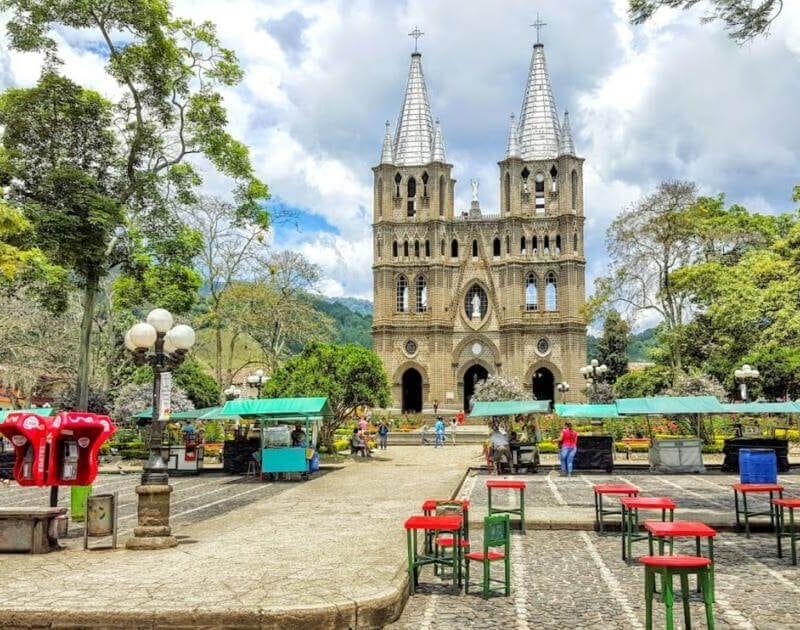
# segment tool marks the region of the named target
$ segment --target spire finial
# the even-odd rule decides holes
[[[418,53],[418,40],[425,34],[416,25],[413,30],[407,34],[414,39],[415,43],[414,54]]]
[[[540,38],[542,28],[548,24],[543,22],[540,17],[539,13],[537,11],[537,17],[536,22],[530,25],[531,27],[535,27],[537,32],[537,39],[536,43],[539,44],[541,43]]]

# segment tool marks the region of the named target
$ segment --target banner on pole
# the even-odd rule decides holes
[[[170,372],[162,372],[160,375],[160,388],[158,405],[159,420],[169,420],[171,412],[171,394],[172,376]]]

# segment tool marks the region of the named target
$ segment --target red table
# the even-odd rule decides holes
[[[607,494],[612,495],[620,495],[630,497],[634,497],[638,496],[640,492],[639,488],[628,484],[618,484],[607,483],[603,484],[597,484],[593,486],[595,505],[595,529],[600,535],[604,535],[604,515],[617,514],[622,515],[622,509],[603,509],[603,496]]]
[[[434,515],[438,505],[442,503],[454,504],[457,503],[461,504],[462,512],[464,523],[462,529],[462,539],[468,539],[468,515],[470,504],[469,499],[428,499],[423,502],[422,506],[423,514],[426,516]],[[433,553],[433,533],[425,535],[425,549],[428,554]]]
[[[492,479],[486,481],[486,485],[488,494],[488,514],[502,513],[515,514],[520,516],[521,526],[521,530],[524,535],[525,531],[525,521],[524,492],[527,486],[526,481],[501,479]],[[519,508],[492,508],[492,489],[510,489],[519,491]]]
[[[463,517],[459,515],[427,516],[422,515],[413,515],[406,520],[404,524],[407,534],[409,584],[410,594],[414,593],[418,583],[418,576],[419,568],[427,564],[441,564],[453,567],[453,585],[456,591],[460,591],[461,577],[461,530],[463,523]],[[452,556],[431,556],[425,553],[417,553],[417,534],[420,530],[424,532],[452,532],[455,542]]]
[[[797,565],[797,559],[796,542],[800,535],[797,531],[794,516],[794,509],[800,508],[800,498],[781,498],[777,499],[773,499],[771,503],[777,508],[776,521],[776,535],[777,541],[778,557],[782,558],[782,538],[789,538],[791,550],[791,560],[793,565]],[[784,519],[787,508],[789,512],[789,527],[787,528]]]
[[[713,540],[718,532],[704,523],[697,521],[645,521],[644,526],[648,533],[649,554],[654,556],[654,538],[659,538],[659,554],[663,555],[665,542],[669,538],[670,548],[670,555],[672,555],[675,538],[695,538],[696,544],[696,555],[702,558],[701,547],[701,542],[703,538],[707,539],[708,549],[708,558],[711,562],[710,569],[711,592],[714,593],[714,569]]]
[[[632,543],[635,541],[648,539],[650,535],[638,535],[639,523],[639,510],[661,510],[661,521],[666,521],[666,511],[669,510],[669,521],[674,521],[674,511],[677,506],[669,497],[621,497],[619,500],[621,505],[623,533],[622,540],[622,559],[630,565],[632,553]]]
[[[749,518],[753,516],[769,515],[771,526],[776,529],[776,512],[773,505],[774,494],[778,492],[778,497],[782,499],[784,487],[778,484],[748,484],[739,483],[731,485],[734,491],[736,518],[736,527],[741,532],[740,514],[744,514],[746,538],[750,538]],[[749,511],[747,505],[747,494],[769,494],[769,511]],[[739,492],[742,496],[743,510],[739,510]]]

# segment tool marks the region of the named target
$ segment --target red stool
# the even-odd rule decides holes
[[[684,555],[675,555],[671,556],[643,556],[639,561],[645,566],[646,629],[652,630],[653,626],[652,615],[652,604],[655,592],[655,574],[661,575],[663,599],[666,609],[666,627],[670,630],[674,627],[673,608],[674,603],[673,582],[673,575],[679,575],[680,579],[685,628],[691,628],[691,623],[689,603],[689,590],[688,575],[697,575],[705,607],[707,625],[710,630],[714,628],[713,606],[714,600],[713,583],[710,577],[710,570],[711,560],[707,558]]]
[[[612,495],[618,495],[630,497],[637,497],[640,492],[639,488],[628,484],[597,484],[593,486],[595,505],[595,529],[600,535],[604,535],[604,515],[622,515],[622,509],[603,509],[603,496],[607,494]]]
[[[776,523],[776,535],[777,541],[778,557],[782,558],[782,538],[789,538],[791,551],[791,561],[793,565],[797,565],[797,559],[796,542],[800,535],[797,531],[793,513],[795,508],[800,508],[800,498],[780,498],[778,499],[773,499],[772,504],[777,508]],[[789,511],[789,525],[787,529],[785,521],[785,510]]]
[[[621,497],[620,501],[622,513],[622,525],[623,529],[622,544],[622,559],[630,564],[632,560],[632,543],[636,541],[648,540],[649,534],[639,534],[639,510],[661,510],[661,521],[666,521],[666,512],[669,511],[669,521],[674,521],[674,511],[677,506],[672,500],[666,497]]]
[[[732,485],[734,492],[737,530],[741,531],[740,515],[744,514],[744,528],[746,533],[746,537],[750,539],[750,531],[749,518],[755,516],[768,515],[770,518],[770,523],[773,528],[776,528],[776,511],[772,501],[776,492],[778,496],[782,500],[784,487],[782,485],[769,483],[765,484],[751,484],[737,483]],[[747,494],[766,494],[769,493],[769,511],[764,511],[748,510],[747,499]],[[739,492],[742,496],[743,508],[739,510]]]

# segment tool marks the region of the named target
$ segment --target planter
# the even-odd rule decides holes
[[[678,438],[674,439],[656,439],[650,449],[649,454],[650,468],[652,472],[669,473],[700,473],[705,472],[702,456],[702,440],[694,438]]]

